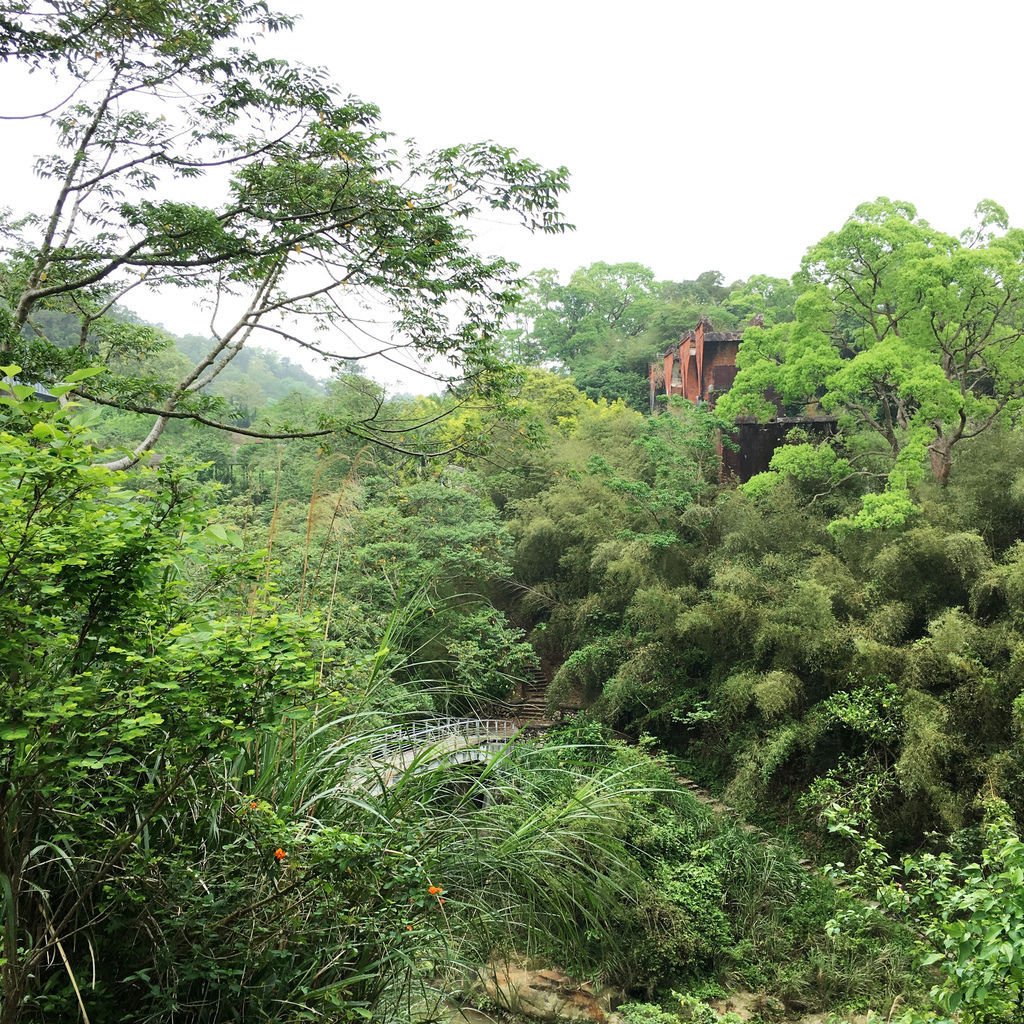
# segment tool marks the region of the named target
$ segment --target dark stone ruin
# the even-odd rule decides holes
[[[716,332],[707,319],[702,319],[694,330],[686,331],[677,342],[666,349],[660,362],[651,362],[649,369],[650,411],[657,412],[662,397],[679,396],[694,404],[713,408],[718,398],[731,388],[737,374],[736,359],[742,340],[742,331]],[[809,406],[801,415],[788,415],[781,402],[776,400],[777,414],[768,421],[760,422],[752,418],[739,418],[731,436],[719,441],[723,477],[745,482],[755,475],[768,470],[773,453],[784,443],[789,432],[796,427],[818,438],[835,434],[837,418],[821,414],[817,406]]]

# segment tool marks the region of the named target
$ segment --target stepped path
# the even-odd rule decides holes
[[[520,696],[502,705],[501,709],[523,728],[540,730],[551,727],[562,715],[581,710],[582,702],[577,701],[563,704],[554,709],[549,706],[547,693],[548,680],[543,670],[538,667],[520,686]],[[701,804],[719,815],[733,818],[744,831],[758,835],[766,840],[773,840],[771,834],[758,826],[745,821],[741,813],[724,802],[694,780],[672,769],[673,777]],[[619,734],[622,739],[632,742],[628,737]],[[802,860],[802,866],[810,863]]]
[[[509,708],[516,720],[537,727],[542,727],[552,724],[548,711],[547,698],[548,681],[540,669],[536,669],[532,675],[520,685],[520,698],[509,703]]]
[[[564,716],[580,710],[583,704],[579,701],[569,700],[552,707],[549,703],[548,696],[549,681],[544,671],[537,666],[528,677],[520,682],[517,696],[495,705],[495,710],[506,716],[526,729],[543,729],[551,727]]]

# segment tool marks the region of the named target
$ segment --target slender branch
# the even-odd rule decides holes
[[[85,160],[89,145],[107,112],[119,75],[124,67],[120,64],[115,70],[105,95],[99,104],[91,121],[83,133],[70,163],[53,209],[27,285],[19,300],[15,315],[15,329],[20,330],[27,318],[33,304],[38,296],[34,292],[48,260],[66,202],[79,169]]]
[[[74,98],[89,81],[88,77],[81,79],[75,87],[65,98],[46,110],[36,113],[21,115],[14,115],[0,114],[0,120],[5,121],[22,121],[42,118],[47,117],[63,107]]]
[[[79,398],[107,407],[143,415],[155,415],[160,419],[171,420],[175,419],[190,420],[224,431],[267,440],[277,440],[298,439],[325,436],[338,433],[340,428],[331,428],[302,432],[273,433],[257,431],[233,424],[216,421],[197,412],[176,409],[172,410],[117,401],[87,392],[81,389],[73,389],[72,394]],[[148,449],[142,448],[130,465],[134,465]],[[119,469],[131,467],[108,463],[106,467]]]
[[[305,884],[308,878],[302,878],[281,889],[276,889],[266,897],[255,901],[243,907],[239,908],[206,927],[211,931],[216,931],[229,925],[243,915],[254,912],[264,906],[288,895]],[[310,877],[314,876],[316,872],[312,872]]]
[[[255,430],[237,425],[214,420],[199,413],[180,410],[166,411],[153,407],[131,405],[94,395],[76,388],[71,394],[88,401],[129,412],[157,416],[159,429],[154,440],[160,436],[171,419],[191,420],[216,429],[262,440],[294,440],[329,436],[341,433],[377,444],[399,454],[417,458],[436,458],[466,451],[466,444],[456,444],[438,451],[419,450],[403,447],[388,441],[384,436],[378,436],[377,428],[370,428],[371,419],[362,420],[355,423],[309,431],[272,432]],[[133,451],[133,455],[103,465],[108,469],[123,470],[135,465],[152,445],[144,448],[144,442]],[[381,430],[380,434],[407,432]],[[415,427],[409,427],[408,432],[414,431]],[[361,430],[357,426],[367,428]]]

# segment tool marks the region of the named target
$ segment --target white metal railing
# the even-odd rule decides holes
[[[511,720],[492,718],[463,718],[446,717],[427,720],[412,726],[395,730],[371,750],[371,758],[375,761],[391,761],[410,752],[435,746],[452,739],[462,738],[468,746],[474,741],[485,742],[506,741],[519,732],[519,727]]]

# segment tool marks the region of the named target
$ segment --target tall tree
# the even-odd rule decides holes
[[[443,384],[493,388],[500,365],[494,340],[519,284],[514,264],[476,252],[468,222],[480,207],[508,211],[531,229],[554,232],[566,229],[556,199],[567,186],[565,168],[549,171],[493,143],[457,146],[422,155],[413,145],[393,149],[372,105],[341,96],[322,71],[260,56],[255,37],[290,27],[291,20],[249,0],[56,0],[17,4],[0,17],[0,57],[54,77],[64,99],[36,116],[50,120],[56,131],[55,149],[37,161],[37,172],[54,185],[51,206],[2,225],[10,243],[3,278],[2,349],[38,379],[51,380],[99,356],[104,323],[114,304],[136,288],[200,296],[210,307],[212,345],[179,379],[165,382],[108,374],[80,393],[96,402],[153,414],[152,428],[119,465],[129,466],[156,443],[171,418],[188,418],[222,427],[202,391],[254,336],[273,337],[333,359],[343,339],[348,357],[422,360]],[[398,447],[401,427],[383,422],[379,405],[363,420],[320,424],[305,434],[351,433]],[[73,314],[79,323],[78,343],[71,351],[51,345],[37,317],[50,308]]]
[[[612,333],[620,337],[633,337],[643,332],[647,327],[652,305],[656,300],[654,275],[650,269],[637,263],[610,264],[599,262],[575,271],[566,285],[561,284],[550,270],[540,272],[536,277],[530,300],[523,310],[532,320],[532,334],[547,358],[559,360],[569,366]]]
[[[765,397],[772,390],[790,404],[816,403],[839,414],[844,434],[874,437],[893,468],[888,489],[901,492],[927,462],[939,483],[948,481],[955,447],[1021,410],[1024,395],[1024,230],[1008,228],[1005,210],[988,200],[977,206],[977,227],[956,238],[938,231],[918,217],[913,205],[884,198],[861,205],[839,231],[831,233],[808,251],[801,268],[808,287],[797,302],[795,322],[747,331],[739,358],[740,374],[719,409],[728,414],[772,415],[775,405]]]

